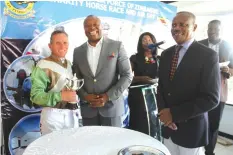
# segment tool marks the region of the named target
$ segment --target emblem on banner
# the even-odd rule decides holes
[[[21,19],[34,18],[35,16],[35,10],[33,10],[34,5],[35,1],[14,1],[6,0],[5,3],[4,11],[4,15],[8,16],[8,15],[12,17],[12,18]]]
[[[164,25],[167,26],[169,25],[169,20],[164,17],[160,16],[156,19],[159,21]]]

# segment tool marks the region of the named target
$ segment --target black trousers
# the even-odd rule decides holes
[[[155,97],[156,91],[155,93],[155,89],[151,88],[152,89],[146,89],[144,94],[143,95],[142,88],[146,88],[147,86],[144,87],[130,88],[129,91],[128,101],[130,110],[130,114],[129,129],[141,132],[151,136],[161,141],[161,136],[160,123],[159,119],[155,113],[157,109],[157,105],[156,107],[157,102]]]
[[[133,88],[129,90],[128,102],[130,110],[130,114],[129,129],[141,132],[147,134],[149,134],[147,113],[144,99],[141,88],[139,87],[137,88]]]
[[[208,155],[214,155],[214,151],[217,141],[219,127],[221,118],[222,118],[223,111],[225,104],[224,102],[220,102],[218,106],[214,109],[208,112],[209,128],[209,143],[206,147],[205,145],[205,154]]]

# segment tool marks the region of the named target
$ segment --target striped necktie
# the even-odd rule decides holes
[[[176,49],[174,54],[172,58],[171,68],[169,77],[172,82],[172,78],[173,79],[176,69],[177,69],[178,60],[179,56],[179,52],[182,47],[183,46],[177,45],[175,49]]]

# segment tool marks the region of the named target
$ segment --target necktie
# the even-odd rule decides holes
[[[177,68],[178,60],[179,56],[179,52],[182,47],[183,46],[178,45],[177,47],[176,45],[176,49],[174,54],[172,58],[172,60],[170,74],[171,75],[169,75],[171,82],[173,78],[176,70]]]

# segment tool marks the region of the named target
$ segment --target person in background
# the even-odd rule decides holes
[[[194,40],[194,34],[197,27],[195,15],[193,13],[184,11],[185,12],[178,12],[172,21],[171,34],[177,44],[169,48],[162,52],[160,60],[158,92],[157,97],[159,112],[159,119],[163,122],[162,133],[165,145],[173,155],[202,155],[203,151],[202,147],[207,145],[209,140],[208,135],[209,134],[208,127],[208,112],[218,105],[220,96],[220,78],[218,54],[211,49],[201,44]]]
[[[219,62],[221,63],[229,61],[229,64],[228,64],[221,66],[219,71],[221,74],[221,79],[220,98],[220,102],[218,106],[214,109],[210,111],[209,111],[208,115],[209,119],[209,143],[205,148],[205,154],[208,155],[215,155],[214,152],[217,140],[219,127],[223,112],[224,106],[227,100],[228,94],[228,80],[232,75],[233,77],[233,50],[229,43],[228,43],[220,38],[221,30],[222,30],[221,21],[217,20],[213,20],[209,22],[208,26],[207,35],[208,33],[208,38],[200,41],[200,43],[201,43],[214,50],[219,56]]]
[[[76,48],[75,47],[73,58],[73,70],[75,74],[76,72],[78,78],[83,78],[85,82],[82,88],[78,92],[81,99],[81,112],[83,120],[83,125],[98,125],[111,126],[122,127],[122,116],[125,112],[123,92],[128,88],[131,83],[133,77],[132,73],[129,59],[125,50],[121,42],[112,40],[107,38],[103,37],[101,23],[100,19],[96,16],[92,15],[88,15],[84,21],[84,30],[86,35],[88,39],[87,42]]]
[[[151,84],[155,83],[154,80],[155,79],[158,77],[158,70],[159,60],[157,54],[157,48],[155,47],[150,49],[149,47],[148,49],[148,45],[155,44],[156,42],[154,35],[148,32],[146,32],[140,35],[137,47],[137,54],[131,56],[130,59],[132,70],[134,74],[134,76],[132,84],[138,84],[143,83],[143,84],[147,83]]]
[[[74,128],[79,126],[78,114],[78,110],[76,92],[66,88],[66,80],[73,78],[71,63],[65,58],[66,52],[67,54],[69,44],[68,39],[68,34],[63,30],[55,30],[51,35],[49,46],[52,54],[48,57],[39,61],[36,66],[33,70],[31,74],[31,79],[32,85],[30,95],[31,101],[36,104],[43,106],[40,123],[41,125],[41,130],[42,136],[56,130],[59,130],[69,128]]]
[[[133,80],[131,86],[144,85],[152,85],[156,83],[156,79],[158,78],[158,71],[159,59],[157,55],[157,47],[149,48],[147,47],[156,43],[156,39],[155,39],[154,35],[149,32],[145,32],[140,35],[138,42],[137,49],[137,53],[134,55],[130,56],[131,67],[134,74]],[[129,128],[138,131],[142,132],[149,135],[148,130],[147,119],[145,111],[145,106],[149,106],[151,108],[148,108],[148,113],[151,109],[155,110],[155,106],[154,103],[148,103],[148,105],[145,105],[144,97],[142,95],[142,87],[138,87],[136,88],[130,88],[129,91],[129,95],[128,99],[130,111],[130,119]],[[155,90],[154,93],[155,95]]]

